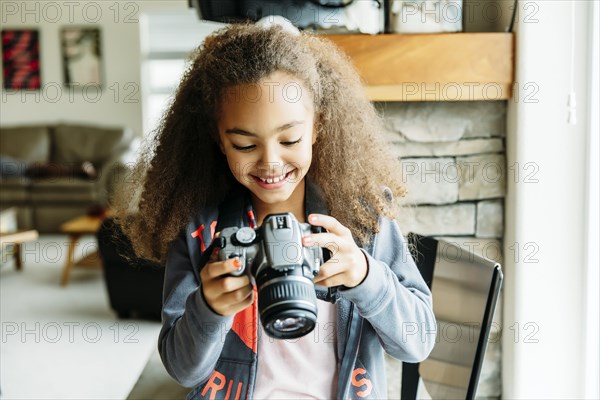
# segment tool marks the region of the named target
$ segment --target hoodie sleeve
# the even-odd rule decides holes
[[[191,260],[186,235],[181,234],[171,245],[167,259],[163,292],[162,328],[159,334],[159,351],[163,364],[170,375],[182,385],[186,387],[193,387],[207,380],[213,371],[224,344],[225,333],[231,328],[233,318],[221,316],[212,311],[206,303],[203,296],[199,279],[199,268],[195,268]]]
[[[342,290],[341,294],[355,304],[361,316],[368,320],[377,333],[386,352],[399,360],[415,363],[426,359],[433,348],[436,336],[436,322],[432,307],[432,295],[421,275],[408,249],[407,243],[395,221],[381,218],[380,232],[376,235],[372,255],[363,250],[368,263],[368,274],[362,283],[356,287]]]

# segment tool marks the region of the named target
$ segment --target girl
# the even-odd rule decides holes
[[[140,255],[166,261],[162,329],[159,336],[159,351],[168,373],[184,386],[195,387],[187,399],[246,398],[387,398],[384,351],[401,360],[416,363],[426,358],[434,345],[436,323],[432,312],[431,295],[412,259],[395,220],[394,196],[404,195],[396,161],[385,153],[379,136],[383,129],[351,63],[327,40],[274,27],[241,24],[229,26],[208,37],[196,53],[159,128],[155,145],[138,166],[143,182],[134,219],[121,220]],[[313,332],[297,340],[274,340],[265,335],[257,319],[256,294],[248,276],[230,276],[239,267],[240,259],[218,260],[216,255],[201,257],[217,232],[227,226],[258,227],[269,213],[291,212],[300,221],[324,228],[324,232],[304,236],[303,246],[324,246],[333,253],[315,278],[318,306],[318,321]],[[337,293],[326,289],[339,286]]]

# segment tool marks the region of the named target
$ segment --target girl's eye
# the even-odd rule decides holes
[[[255,146],[256,145],[244,146],[238,146],[234,144],[232,144],[233,148],[240,151],[248,151],[254,148]]]
[[[243,146],[239,146],[237,145],[232,143],[232,147],[236,150],[241,151],[249,151],[255,148],[256,147],[255,145]],[[302,141],[302,137],[299,138],[299,139],[295,141],[291,141],[281,142],[282,145],[287,146],[292,146],[301,142]]]
[[[300,143],[302,141],[302,137],[301,136],[298,140],[290,142],[281,142],[282,145],[286,146],[290,146]]]

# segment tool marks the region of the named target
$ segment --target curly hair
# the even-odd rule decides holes
[[[222,98],[227,90],[242,84],[255,84],[277,71],[285,72],[297,78],[309,89],[314,100],[316,141],[313,147],[313,159],[308,175],[321,189],[331,215],[349,228],[360,243],[366,242],[378,229],[378,216],[396,217],[397,209],[384,193],[383,187],[389,188],[395,197],[404,196],[404,188],[398,170],[400,163],[386,151],[386,145],[382,138],[383,123],[366,95],[360,79],[350,60],[331,42],[308,33],[292,34],[277,26],[266,28],[250,24],[232,24],[208,36],[194,53],[168,109],[161,120],[149,147],[143,151],[134,171],[138,188],[125,187],[114,201],[115,215],[139,256],[155,260],[164,260],[170,244],[200,208],[221,204],[235,180],[219,147],[217,124]]]

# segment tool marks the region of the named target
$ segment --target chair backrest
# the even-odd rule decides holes
[[[402,399],[416,399],[419,375],[427,392],[434,399],[474,399],[492,322],[503,278],[500,265],[449,242],[409,233],[408,239],[412,246],[416,263],[425,280],[432,290],[434,312],[437,318],[438,328],[436,343],[432,352],[428,358],[419,364],[403,363],[402,390]]]

